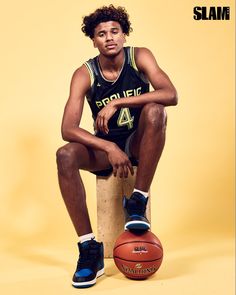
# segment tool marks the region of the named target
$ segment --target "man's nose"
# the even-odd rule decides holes
[[[106,36],[106,41],[108,41],[113,40],[113,36],[111,32],[110,34],[109,31]]]

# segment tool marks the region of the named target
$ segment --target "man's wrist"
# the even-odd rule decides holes
[[[116,108],[116,110],[122,107],[120,105],[120,100],[119,99],[115,99],[111,101],[112,105],[112,106]]]
[[[119,109],[129,107],[133,107],[134,104],[135,106],[134,102],[137,97],[135,96],[133,96],[131,100],[131,97],[127,97],[118,99],[115,99],[111,101],[113,105],[116,109]]]
[[[105,149],[104,149],[107,154],[109,153],[116,148],[116,144],[113,142],[108,142],[105,147]]]

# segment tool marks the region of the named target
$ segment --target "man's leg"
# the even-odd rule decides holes
[[[75,229],[78,235],[81,236],[92,232],[90,220],[86,203],[86,195],[83,183],[80,175],[79,170],[80,169],[91,171],[102,170],[108,168],[110,165],[106,153],[98,150],[94,151],[81,144],[77,143],[69,143],[57,150],[57,159],[58,175],[59,183],[62,195],[69,214],[72,221]]]
[[[57,155],[58,175],[61,192],[66,206],[77,233],[80,238],[80,243],[78,243],[79,251],[80,255],[77,264],[76,270],[73,276],[72,285],[77,288],[81,288],[93,286],[96,282],[97,277],[101,276],[104,272],[104,263],[103,244],[94,240],[86,202],[86,197],[83,183],[79,173],[79,169],[83,169],[91,171],[107,169],[109,167],[109,163],[106,154],[100,151],[94,151],[78,143],[69,143],[58,150]],[[84,238],[81,240],[81,235]]]
[[[139,162],[135,184],[135,188],[145,192],[148,192],[158,163],[164,147],[165,141],[165,134],[166,128],[167,118],[164,106],[154,103],[147,103],[143,108],[141,113],[138,127],[131,141],[130,146],[130,151],[132,155],[139,160]]]
[[[124,198],[123,202],[124,206],[126,219],[125,224],[125,229],[134,230],[147,230],[150,228],[150,224],[145,215],[146,207],[148,199],[148,193],[155,171],[163,149],[165,141],[166,115],[163,106],[155,103],[149,103],[144,106],[141,113],[138,127],[130,143],[130,154],[139,160],[139,162],[134,189],[134,191],[129,199]]]

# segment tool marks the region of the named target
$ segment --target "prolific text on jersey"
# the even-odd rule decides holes
[[[137,96],[141,95],[142,91],[141,92],[142,88],[143,87],[139,87],[135,89],[130,89],[123,91],[122,90],[122,94],[118,93],[112,94],[111,96],[101,99],[103,100],[96,101],[96,104],[99,109],[105,106],[111,101],[114,99],[118,99],[124,97]]]

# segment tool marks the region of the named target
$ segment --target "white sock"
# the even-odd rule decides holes
[[[140,190],[134,188],[133,192],[138,192],[141,193],[146,199],[148,196],[148,192],[144,192]]]
[[[88,233],[90,234],[86,234],[79,237],[79,242],[82,243],[86,241],[88,241],[92,239],[95,239],[95,237],[93,233]]]

